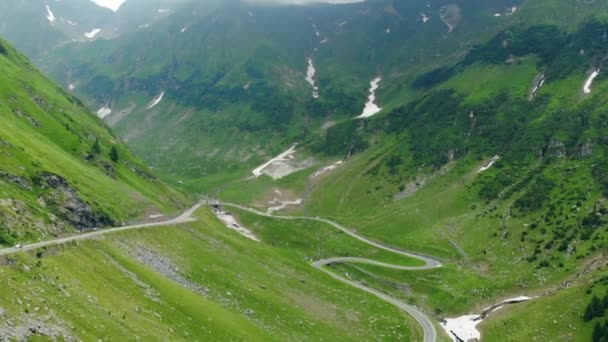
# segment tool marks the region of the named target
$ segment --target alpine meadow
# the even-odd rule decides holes
[[[0,0],[0,265],[0,341],[497,341],[608,341],[608,2],[601,0],[118,0]]]

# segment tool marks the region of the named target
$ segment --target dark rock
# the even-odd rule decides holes
[[[143,169],[136,165],[130,162],[126,162],[126,166],[139,176],[149,181],[153,182],[157,182],[158,180],[152,173],[148,171]]]
[[[1,171],[0,172],[0,178],[2,178],[8,181],[17,185],[22,189],[30,191],[32,190],[32,186],[30,185],[29,181],[24,178],[23,177],[14,175],[7,172]]]
[[[13,113],[18,117],[27,119],[30,123],[31,124],[36,127],[40,127],[41,126],[39,122],[37,121],[31,116],[25,113],[18,109],[16,110],[14,110]]]
[[[43,187],[48,187],[53,190],[45,197],[45,200],[59,218],[69,223],[79,230],[91,228],[98,228],[108,226],[115,225],[115,221],[105,214],[96,213],[89,205],[80,198],[78,194],[69,184],[65,178],[48,172],[38,174],[37,183]]]

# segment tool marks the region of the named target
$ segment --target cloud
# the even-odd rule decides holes
[[[117,11],[120,7],[125,1],[126,0],[90,0],[93,2],[102,7],[105,7],[110,9],[114,11]]]
[[[245,0],[245,2],[255,4],[270,4],[279,5],[283,4],[300,5],[316,4],[321,3],[338,4],[342,4],[359,3],[367,0]]]

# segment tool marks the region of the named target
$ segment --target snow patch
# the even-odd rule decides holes
[[[481,340],[481,333],[477,330],[477,326],[490,314],[500,309],[506,305],[519,303],[534,299],[535,297],[521,296],[504,300],[483,310],[482,314],[474,315],[466,315],[455,318],[445,318],[440,324],[441,326],[452,340],[452,341],[457,342],[473,340]]]
[[[320,37],[320,33],[317,28],[315,24],[312,24],[314,30],[317,37]]]
[[[287,160],[290,157],[296,152],[296,145],[293,145],[293,146],[276,157],[274,158],[262,165],[252,171],[253,177],[253,178],[257,178],[261,176],[266,168],[272,164],[276,162],[283,161]]]
[[[356,118],[368,118],[380,112],[382,108],[375,104],[376,96],[376,91],[379,87],[379,85],[382,80],[383,79],[379,76],[370,82],[370,85],[368,101],[361,115]]]
[[[317,171],[310,176],[310,179],[314,179],[320,176],[325,173],[326,173],[335,169],[341,164],[344,162],[342,161],[338,161],[338,162],[320,169],[320,170]]]
[[[97,116],[102,119],[103,119],[112,113],[112,111],[107,105],[101,108],[97,111]]]
[[[327,38],[323,39],[320,43],[320,44],[324,44],[328,42],[328,39]]]
[[[150,26],[149,24],[141,24],[143,25],[138,25],[138,28],[146,28]]]
[[[72,26],[76,26],[79,25],[75,22],[73,22],[69,20],[63,19],[65,18],[60,18],[61,21],[67,23]]]
[[[248,13],[249,17],[253,17],[253,14],[250,10]]]
[[[446,332],[453,341],[456,342],[474,340],[480,340],[481,336],[480,332],[477,330],[476,326],[481,323],[481,320],[475,320],[479,317],[476,315],[467,315],[456,318],[450,319],[445,319],[445,322],[442,322],[441,325]]]
[[[73,84],[69,84],[68,88],[69,90],[70,91],[71,91],[75,90],[76,86]]]
[[[180,32],[183,33],[187,31],[188,27],[189,26],[186,26],[182,28]]]
[[[303,199],[297,199],[293,201],[282,201],[275,198],[275,199],[269,202],[269,204],[279,204],[276,206],[270,207],[267,211],[267,215],[272,215],[274,211],[279,211],[284,209],[288,206],[296,205],[300,205],[303,203]]]
[[[146,110],[152,109],[154,107],[159,104],[162,100],[164,96],[165,91],[162,91],[160,95],[149,104],[146,108]]]
[[[101,32],[101,29],[96,28],[89,32],[84,33],[84,36],[90,39],[92,39],[96,36]]]
[[[318,87],[315,84],[315,80],[314,78],[316,74],[316,70],[314,66],[312,58],[308,57],[308,67],[305,79],[312,87],[313,91],[312,95],[314,99],[318,99],[319,97]]]
[[[45,5],[47,13],[46,19],[52,24],[54,24],[56,20],[56,19],[53,13],[48,5]]]
[[[341,22],[337,27],[338,28],[340,28],[348,23],[347,21],[343,21],[345,22]]]
[[[500,156],[496,155],[485,165],[480,168],[477,172],[478,174],[486,171],[492,167],[500,158]]]
[[[225,224],[226,227],[235,231],[247,238],[257,242],[261,242],[251,231],[244,227],[239,224],[236,219],[232,215],[217,208],[216,207],[213,211],[216,217]]]
[[[599,75],[600,69],[596,69],[598,70],[594,70],[586,81],[583,87],[583,90],[585,94],[590,94],[592,90],[591,91],[591,86],[595,78]]]
[[[427,21],[431,18],[426,15],[427,14],[422,13],[420,14],[422,19],[423,24],[427,22],[429,22]]]

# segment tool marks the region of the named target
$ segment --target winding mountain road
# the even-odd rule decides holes
[[[157,222],[138,224],[120,227],[99,230],[72,236],[39,242],[22,246],[3,249],[0,249],[0,256],[5,256],[25,251],[30,251],[50,246],[65,244],[71,242],[85,240],[104,235],[129,230],[165,226],[177,225],[195,221],[196,219],[192,217],[193,213],[206,203],[202,201],[188,209],[179,216],[169,220]]]
[[[415,271],[428,270],[438,268],[442,266],[440,262],[432,258],[412,252],[402,250],[376,242],[364,237],[337,223],[320,217],[295,216],[288,216],[274,215],[240,205],[215,201],[203,201],[206,205],[215,206],[231,207],[240,209],[256,215],[275,219],[288,220],[306,220],[319,222],[327,224],[348,235],[364,243],[392,253],[423,261],[426,264],[422,266],[405,266],[390,264],[370,259],[354,257],[340,257],[318,260],[312,263],[312,266],[339,281],[346,284],[374,295],[382,300],[399,308],[411,315],[423,329],[424,336],[423,342],[433,342],[437,341],[437,332],[433,323],[427,315],[416,307],[371,287],[365,285],[346,278],[329,270],[326,266],[337,263],[355,263],[371,265],[393,269]]]
[[[378,290],[346,278],[329,270],[326,266],[337,263],[355,263],[371,265],[393,269],[417,271],[438,268],[442,266],[440,262],[432,258],[381,244],[362,236],[335,222],[319,217],[273,215],[240,205],[209,200],[203,200],[187,210],[177,217],[166,221],[138,224],[94,231],[67,237],[44,241],[12,248],[0,249],[0,256],[7,256],[20,252],[31,251],[45,247],[64,244],[76,241],[80,241],[118,232],[137,229],[176,225],[196,221],[191,215],[202,206],[220,206],[237,208],[259,216],[284,220],[304,220],[315,221],[327,224],[361,242],[392,253],[423,261],[426,265],[420,266],[405,266],[390,264],[370,259],[354,257],[340,257],[324,259],[313,262],[312,266],[341,282],[369,293],[401,309],[411,315],[423,329],[424,335],[424,342],[437,342],[437,333],[434,325],[430,318],[420,310],[410,304],[388,295]]]

